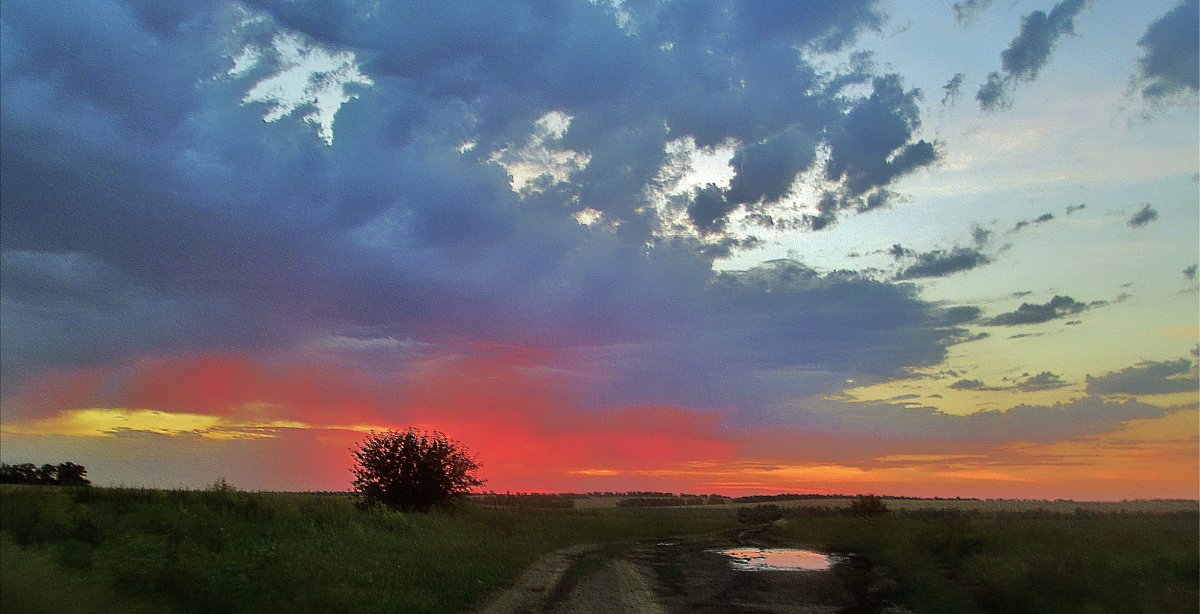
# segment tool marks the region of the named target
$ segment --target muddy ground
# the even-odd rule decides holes
[[[539,612],[673,613],[678,612],[717,613],[765,613],[904,612],[889,606],[884,597],[895,585],[887,578],[858,564],[851,558],[828,571],[741,571],[734,569],[727,557],[710,550],[740,546],[772,546],[759,540],[755,532],[745,530],[704,537],[600,547],[577,547],[550,554],[531,566],[509,589],[487,601],[477,612],[492,614]]]

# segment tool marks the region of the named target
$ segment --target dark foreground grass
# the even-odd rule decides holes
[[[913,511],[866,518],[794,512],[772,525],[767,534],[773,541],[855,555],[834,568],[853,587],[863,611],[891,602],[918,612],[1195,613],[1200,609],[1200,516],[1195,511],[1154,514],[1097,514],[921,512]]]
[[[444,612],[464,609],[515,578],[530,562],[547,552],[578,543],[614,544],[631,540],[716,532],[736,525],[734,510],[707,508],[561,510],[495,509],[467,506],[451,512],[416,514],[358,510],[347,497],[295,494],[90,488],[84,489],[0,485],[0,612]],[[873,518],[850,517],[826,510],[789,510],[760,537],[771,543],[854,553],[850,560],[835,567],[854,599],[849,610],[872,611],[892,602],[917,612],[1200,612],[1200,517],[1197,513],[1103,514],[896,512]]]
[[[382,510],[359,511],[348,498],[336,496],[235,492],[5,486],[0,489],[0,552],[5,557],[0,573],[0,611],[68,611],[289,612],[441,612],[462,609],[518,575],[523,568],[544,553],[576,543],[600,543],[719,530],[733,524],[729,511],[671,510],[503,510],[466,506],[454,511],[429,514],[404,514]],[[100,604],[98,608],[75,609],[73,603]]]

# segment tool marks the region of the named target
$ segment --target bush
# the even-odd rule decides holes
[[[853,516],[862,516],[867,517],[878,516],[888,513],[888,508],[879,496],[869,494],[867,495],[858,495],[851,503],[847,512]]]
[[[494,493],[477,498],[478,503],[495,507],[507,507],[527,509],[570,509],[575,507],[575,500],[568,495],[540,493],[509,493],[501,494]]]
[[[739,522],[749,524],[759,524],[772,522],[783,518],[783,511],[780,506],[773,504],[767,504],[751,507],[742,507],[737,509],[737,518]]]
[[[353,451],[355,461],[353,486],[361,506],[369,507],[381,504],[400,511],[428,511],[434,507],[449,506],[474,487],[485,484],[476,475],[478,464],[462,445],[439,432],[425,432],[414,429],[403,431],[372,432]]]

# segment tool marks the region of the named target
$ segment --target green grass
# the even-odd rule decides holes
[[[1002,513],[996,514],[895,512],[876,518],[790,515],[772,526],[767,537],[783,543],[857,554],[839,570],[867,602],[895,602],[917,612],[1146,612],[1200,612],[1200,517],[1195,512],[1156,514],[1077,514]]]
[[[114,612],[133,614],[153,614],[166,611],[164,606],[140,597],[119,594],[111,585],[103,580],[59,563],[50,551],[38,549],[23,549],[4,537],[0,542],[0,612],[17,612],[31,614],[47,614],[67,612],[78,614],[98,614]]]
[[[78,611],[71,607],[52,607],[58,597],[50,587],[57,576],[74,583],[73,600],[101,603],[124,599],[155,604],[160,612],[440,612],[461,609],[514,578],[528,564],[546,552],[579,543],[602,543],[719,530],[733,524],[728,510],[504,510],[465,506],[455,511],[426,514],[404,514],[382,510],[359,511],[347,497],[223,491],[193,491],[5,486],[0,487],[0,534],[6,559],[36,562],[2,566],[4,602],[32,604],[38,594],[47,596],[42,611]],[[5,612],[37,609],[32,606],[4,608]],[[128,606],[102,610],[134,610]]]
[[[530,563],[546,552],[581,543],[609,544],[719,531],[735,525],[734,510],[704,507],[573,510],[497,509],[467,506],[455,511],[420,514],[357,510],[347,497],[321,495],[93,488],[87,489],[0,485],[0,612],[438,612],[462,610],[513,579]],[[864,610],[893,602],[919,612],[1200,612],[1200,517],[1197,513],[1109,514],[894,512],[879,517],[860,518],[790,509],[760,537],[771,543],[856,553],[852,561],[837,568]]]

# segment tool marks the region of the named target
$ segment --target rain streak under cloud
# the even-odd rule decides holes
[[[576,2],[450,3],[433,9],[391,2],[3,2],[0,14],[0,271],[1,430],[4,462],[82,462],[100,483],[196,486],[222,476],[250,488],[338,490],[348,487],[349,445],[368,430],[412,425],[443,430],[476,451],[490,487],[500,490],[872,491],[896,494],[1107,498],[1197,496],[1197,402],[1197,188],[1195,3],[959,3],[920,7],[890,2]]]

